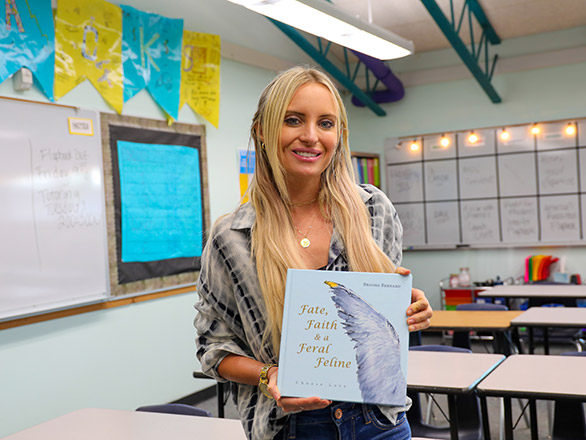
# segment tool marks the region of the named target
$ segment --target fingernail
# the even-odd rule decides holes
[[[412,324],[416,323],[415,322],[415,320],[413,319],[408,319],[407,322],[409,325]]]

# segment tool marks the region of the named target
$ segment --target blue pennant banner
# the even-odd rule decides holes
[[[54,45],[55,34],[51,4],[51,0],[4,0],[1,5],[2,11],[0,15],[0,82],[2,82],[23,67],[27,68],[32,71],[36,84],[50,100],[54,100],[53,93],[55,52]]]
[[[183,19],[170,19],[159,15],[141,11],[129,6],[121,5],[123,16],[123,33],[122,56],[124,71],[124,101],[128,100],[141,90],[146,87],[155,100],[171,118],[177,119],[179,107],[181,68],[181,56],[183,25]]]

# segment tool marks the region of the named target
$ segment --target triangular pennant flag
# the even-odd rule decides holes
[[[4,0],[3,12],[0,16],[0,82],[2,82],[23,67],[28,68],[32,72],[37,85],[42,92],[53,102],[54,59],[55,55],[54,44],[55,31],[53,21],[53,17],[50,0]]]
[[[188,31],[184,31],[183,38],[183,48],[180,109],[186,103],[196,112],[202,116],[217,128],[219,123],[220,89],[220,63],[221,55],[220,36]]]
[[[123,5],[123,54],[124,76],[124,100],[126,101],[146,87],[156,102],[162,107],[164,111],[174,119],[178,118],[181,67],[181,45],[183,29],[183,20],[167,18],[159,15],[140,11],[132,7]]]
[[[56,35],[55,78],[55,98],[59,99],[87,78],[104,98],[118,113],[122,113],[123,101],[123,74],[121,53],[122,13],[119,7],[102,0],[59,0],[57,10],[55,31]]]

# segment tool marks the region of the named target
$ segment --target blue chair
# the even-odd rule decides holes
[[[209,411],[189,405],[185,404],[175,403],[167,403],[169,404],[150,405],[146,406],[142,406],[136,409],[136,411],[148,412],[161,413],[172,414],[187,415],[208,417],[212,417],[212,415]]]
[[[482,422],[480,410],[479,398],[474,394],[464,394],[456,396],[456,402],[459,440],[480,440],[483,436]],[[413,437],[423,437],[441,439],[450,439],[450,428],[434,426],[424,421],[422,414],[419,393],[407,391],[408,396],[412,399],[413,403],[407,414]],[[436,351],[453,352],[472,353],[469,349],[457,347],[441,345],[422,345],[409,347],[412,351]]]
[[[504,311],[509,310],[507,306],[501,304],[487,303],[465,303],[456,305],[456,310],[475,311]],[[499,332],[499,333],[492,334],[493,340],[493,348],[494,352],[502,353],[509,356],[513,352],[512,345],[509,338],[504,334]],[[466,331],[454,331],[452,344],[453,346],[471,349],[470,332]]]
[[[574,400],[556,400],[554,403],[554,417],[552,435],[552,440],[559,440],[582,439],[586,439],[586,420],[582,402]],[[572,356],[586,356],[586,352],[567,352],[561,353],[561,355]]]

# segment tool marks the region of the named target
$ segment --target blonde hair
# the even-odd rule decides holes
[[[370,217],[356,187],[348,142],[348,122],[344,104],[334,84],[325,74],[313,68],[298,66],[283,72],[271,81],[261,94],[258,106],[251,125],[251,137],[255,150],[255,171],[249,190],[250,201],[256,212],[256,221],[252,229],[251,247],[256,263],[258,277],[267,312],[267,329],[263,337],[265,341],[270,337],[276,355],[279,351],[287,268],[306,268],[296,240],[289,205],[290,200],[285,180],[285,175],[279,156],[281,131],[288,106],[297,90],[306,83],[318,83],[327,87],[335,99],[338,113],[338,143],[330,164],[322,174],[318,201],[322,213],[332,221],[343,242],[350,270],[366,272],[395,272],[395,266],[372,239]]]

